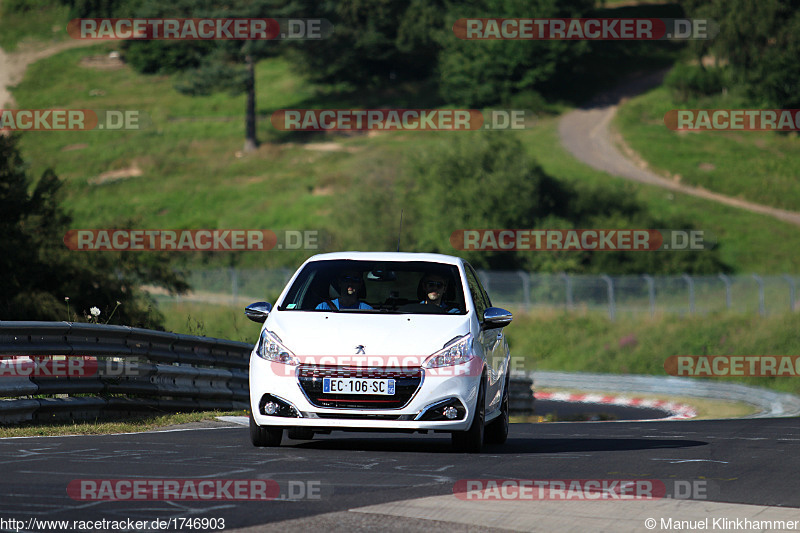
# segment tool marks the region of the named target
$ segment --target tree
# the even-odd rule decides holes
[[[316,82],[348,84],[350,89],[373,89],[390,86],[406,81],[416,81],[426,79],[435,71],[439,47],[437,35],[447,31],[444,24],[449,2],[445,0],[327,0],[320,2],[312,0],[296,0],[290,8],[293,16],[326,18],[333,24],[334,30],[330,38],[319,41],[305,41],[291,44],[287,50],[288,55],[303,75]]]
[[[498,103],[508,104],[513,95],[524,90],[539,90],[544,85],[569,71],[576,60],[588,51],[588,43],[584,41],[508,40],[461,40],[454,37],[452,31],[442,41],[442,49],[439,60],[439,81],[441,94],[454,104],[475,107],[486,106]],[[458,18],[481,17],[504,17],[561,18],[586,16],[595,3],[591,0],[540,0],[533,2],[526,0],[484,0],[469,7],[459,6],[449,14],[447,23],[451,26]]]
[[[107,321],[114,309],[113,323],[160,328],[163,320],[149,295],[139,288],[144,283],[163,287],[172,292],[182,292],[189,289],[182,274],[174,271],[168,255],[145,252],[80,252],[67,249],[63,240],[72,219],[59,205],[62,182],[50,169],[45,172],[29,193],[32,184],[18,150],[16,137],[0,135],[0,228],[0,320],[71,320],[86,315],[91,307],[98,307]]]
[[[749,0],[714,0],[708,3],[697,0],[682,0],[688,16],[695,18],[710,18],[719,23],[720,33],[713,41],[698,49],[704,51],[706,46],[720,58],[729,61],[737,81],[746,88],[750,96],[757,105],[791,108],[800,107],[800,72],[797,68],[797,59],[800,55],[800,0],[763,0],[756,2]]]

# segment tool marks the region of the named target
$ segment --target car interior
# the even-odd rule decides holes
[[[456,307],[462,315],[465,311],[464,298],[456,267],[447,265],[436,266],[429,263],[401,263],[390,265],[382,265],[365,263],[356,267],[350,260],[346,266],[332,260],[330,265],[308,265],[307,269],[296,280],[280,307],[281,310],[297,310],[330,312],[330,310],[316,310],[317,306],[323,302],[328,302],[328,306],[333,308],[332,301],[340,297],[338,279],[340,272],[347,270],[360,272],[363,281],[358,292],[359,300],[370,305],[372,310],[347,309],[341,311],[352,312],[388,312],[438,314],[447,313],[447,309],[422,303],[426,297],[422,283],[426,275],[433,274],[440,276],[448,282],[443,301],[449,308]]]

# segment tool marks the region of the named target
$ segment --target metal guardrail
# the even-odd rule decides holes
[[[50,376],[46,375],[14,376],[13,372],[0,374],[0,423],[10,423],[32,420],[75,420],[148,411],[239,410],[249,407],[248,374],[249,356],[253,346],[246,343],[121,326],[60,322],[18,322],[0,321],[0,356],[44,356],[57,361],[59,356],[90,356],[91,370],[76,376]]]
[[[548,388],[575,389],[585,391],[611,391],[621,393],[650,393],[736,401],[755,405],[761,410],[757,413],[743,418],[786,417],[800,416],[800,397],[794,395],[746,385],[697,379],[667,376],[623,375],[534,371],[528,375],[535,378],[537,387]]]
[[[78,376],[8,375],[0,366],[0,424],[32,421],[93,419],[102,416],[118,416],[145,411],[237,410],[249,408],[248,367],[252,345],[240,342],[119,326],[61,322],[16,322],[0,321],[0,356],[22,356],[26,363],[30,363],[29,357],[47,357],[50,362],[62,355],[73,360],[82,356],[93,363],[91,369]],[[510,389],[510,410],[516,414],[529,414],[533,412],[532,380],[526,376],[512,378]]]

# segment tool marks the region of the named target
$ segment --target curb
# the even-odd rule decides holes
[[[672,396],[696,397],[710,399],[736,401],[753,405],[759,408],[760,412],[741,418],[800,417],[800,397],[794,395],[742,384],[699,379],[695,379],[667,376],[623,375],[557,372],[527,372],[528,377],[535,378],[536,386],[544,388],[554,388],[593,391],[606,390],[624,394],[666,394]]]
[[[654,408],[669,412],[670,416],[663,418],[636,421],[648,421],[681,420],[695,418],[697,414],[695,408],[689,405],[653,399],[633,398],[622,396],[609,396],[597,394],[575,394],[556,392],[535,392],[536,400],[564,401],[562,402],[601,404],[631,407]]]

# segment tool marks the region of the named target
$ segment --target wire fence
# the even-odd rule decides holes
[[[797,300],[797,287],[800,277],[788,275],[683,275],[665,276],[633,275],[617,276],[529,273],[524,271],[481,271],[479,275],[491,298],[493,305],[525,310],[563,310],[581,312],[605,312],[613,320],[620,314],[658,314],[703,315],[723,311],[746,314],[772,315],[800,310]],[[247,269],[223,268],[191,272],[189,281],[195,291],[187,295],[158,298],[174,301],[193,301],[238,306],[261,300],[274,301],[293,273],[290,269]]]

